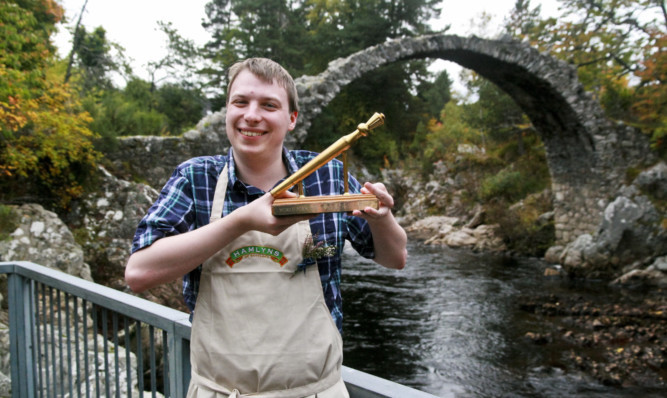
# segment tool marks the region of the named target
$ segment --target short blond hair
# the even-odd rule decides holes
[[[290,112],[299,111],[297,88],[292,77],[281,65],[274,61],[267,58],[249,58],[235,63],[229,68],[228,75],[229,82],[227,89],[227,101],[229,101],[229,96],[232,85],[240,72],[244,70],[248,70],[256,76],[267,83],[271,83],[275,82],[286,90],[288,98]]]

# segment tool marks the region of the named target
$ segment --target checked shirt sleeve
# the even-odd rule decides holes
[[[375,257],[375,254],[372,235],[368,223],[364,219],[344,214],[344,221],[346,222],[348,233],[348,239],[353,247],[361,256],[371,259]],[[349,175],[348,181],[350,193],[361,193],[361,184],[351,175]]]
[[[190,181],[185,177],[186,173],[179,167],[172,175],[162,190],[156,202],[152,205],[147,214],[140,222],[134,237],[132,247],[132,252],[151,245],[160,238],[190,231],[194,223],[192,186]]]

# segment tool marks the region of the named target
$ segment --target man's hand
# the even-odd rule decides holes
[[[387,190],[383,183],[377,183],[373,184],[368,182],[367,181],[361,189],[361,193],[366,194],[373,194],[379,199],[379,209],[375,209],[371,207],[368,207],[362,210],[353,210],[352,215],[363,218],[370,222],[384,217],[391,213],[391,210],[394,205],[394,200]]]
[[[402,227],[397,223],[391,211],[394,205],[394,200],[382,183],[378,183],[372,184],[367,181],[361,189],[362,193],[375,195],[379,201],[379,209],[368,207],[362,210],[356,210],[351,213],[353,215],[367,220],[372,233],[375,252],[375,256],[374,261],[388,268],[401,269],[405,266],[407,259],[407,249],[406,251],[407,238],[406,234]]]
[[[267,233],[276,236],[295,223],[312,218],[315,215],[303,215],[279,217],[275,217],[272,213],[272,207],[274,199],[270,193],[266,193],[265,195],[249,204],[236,210],[243,212],[246,228],[249,230],[254,230]],[[285,191],[278,198],[294,198],[299,196],[293,192]]]

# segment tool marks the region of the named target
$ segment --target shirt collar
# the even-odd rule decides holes
[[[229,185],[234,186],[241,181],[238,179],[236,175],[236,168],[233,154],[233,150],[231,146],[230,147],[228,153],[228,171],[227,169],[228,176]]]
[[[233,152],[233,148],[230,146],[228,153],[228,178],[230,186],[237,186],[237,184],[247,190],[248,190],[249,185],[247,185],[237,178],[236,169]],[[283,162],[286,166],[288,170],[288,174],[290,175],[297,171],[299,167],[298,166],[294,157],[287,148],[283,146],[283,152],[282,156]],[[281,179],[276,185],[284,180],[285,179]],[[253,187],[253,188],[258,190],[257,188]]]
[[[283,147],[283,161],[286,165],[288,170],[289,175],[290,175],[296,172],[299,168],[299,167],[296,162],[296,160],[292,154],[287,148]]]

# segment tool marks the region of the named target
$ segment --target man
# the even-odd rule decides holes
[[[350,176],[350,190],[377,195],[381,207],[356,210],[351,214],[329,213],[314,216],[274,217],[270,210],[274,199],[268,191],[316,155],[306,151],[288,151],[283,146],[284,136],[295,127],[298,114],[297,92],[291,76],[278,64],[268,59],[252,58],[230,67],[227,103],[226,130],[231,146],[227,156],[210,156],[191,159],[178,167],[137,229],[125,275],[129,288],[139,292],[184,276],[184,297],[193,312],[191,346],[192,377],[188,397],[195,397],[337,397],[349,396],[341,379],[342,345],[340,333],[342,322],[342,302],[340,296],[340,255],[346,238],[359,253],[389,268],[403,269],[407,257],[405,233],[391,214],[393,199],[382,184],[367,183],[362,187]],[[342,194],[344,177],[340,161],[331,161],[304,180],[307,195]],[[336,248],[332,257],[304,256],[304,247],[314,240],[316,246]],[[294,197],[295,193],[287,192],[283,196]]]

